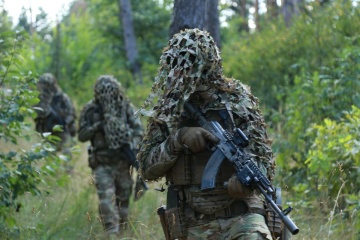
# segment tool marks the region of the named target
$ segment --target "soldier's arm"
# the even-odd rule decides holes
[[[41,119],[45,119],[50,114],[51,110],[50,111],[51,105],[51,98],[50,98],[44,94],[40,93],[39,97],[40,101],[34,106],[37,114],[37,118]]]
[[[156,180],[164,176],[169,169],[175,164],[178,157],[177,153],[173,150],[179,146],[174,146],[176,143],[176,141],[172,141],[173,136],[166,137],[164,133],[161,130],[159,124],[152,119],[148,120],[148,126],[147,131],[144,137],[140,143],[140,150],[136,158],[140,161],[142,177],[148,180]]]
[[[75,108],[70,98],[67,94],[63,93],[62,100],[65,107],[64,109],[65,123],[67,124],[71,124],[75,122],[76,118],[76,113]]]
[[[91,102],[90,101],[83,109],[80,115],[78,133],[78,140],[82,142],[85,142],[91,140],[94,136],[94,135],[101,127],[101,121],[97,121],[93,123],[91,118],[97,113],[95,113],[96,105]]]
[[[243,91],[241,94],[241,107],[235,111],[239,118],[238,120],[235,120],[236,124],[245,134],[250,140],[250,144],[245,150],[252,156],[252,160],[256,162],[263,173],[267,175],[269,179],[273,179],[275,165],[272,152],[271,145],[271,141],[268,137],[267,129],[262,112],[261,111],[258,104],[258,99],[251,94],[249,89],[245,86],[243,86]]]
[[[76,111],[72,101],[71,100],[69,96],[64,93],[64,99],[63,99],[65,107],[65,123],[68,129],[68,130],[73,138],[76,134],[76,122],[75,124],[76,118]]]

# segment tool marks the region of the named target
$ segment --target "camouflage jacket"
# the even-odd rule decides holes
[[[93,99],[84,106],[84,107],[81,113],[79,121],[78,136],[79,141],[83,142],[90,141],[94,148],[102,149],[107,148],[107,144],[104,136],[103,121],[104,119],[103,112],[99,103],[96,103]],[[125,104],[126,109],[125,111],[127,115],[123,116],[124,120],[123,122],[127,129],[126,138],[119,136],[120,139],[127,139],[125,143],[129,143],[132,149],[136,148],[143,135],[143,127],[141,122],[139,118],[135,118],[134,113],[135,107],[127,100]]]
[[[195,127],[199,126],[196,121],[182,110],[178,123],[168,122],[160,122],[159,119],[150,118],[148,124],[147,132],[143,140],[140,145],[140,151],[138,155],[138,159],[141,165],[141,173],[143,177],[148,180],[156,180],[166,175],[167,183],[179,190],[178,195],[180,199],[186,201],[183,206],[188,206],[195,212],[199,212],[203,214],[220,214],[219,216],[223,216],[220,212],[234,203],[235,199],[230,196],[224,186],[224,182],[228,181],[234,175],[235,171],[229,162],[225,161],[219,170],[216,180],[216,186],[214,190],[203,192],[200,189],[202,174],[207,163],[212,153],[210,150],[205,150],[199,153],[191,153],[188,149],[173,145],[178,143],[172,139],[177,139],[177,130],[183,127]],[[257,99],[252,95],[245,85],[239,84],[240,88],[235,93],[219,93],[216,100],[204,105],[201,101],[191,100],[192,104],[197,106],[202,112],[206,119],[210,121],[217,121],[226,129],[231,132],[234,124],[243,131],[250,140],[250,144],[244,150],[248,153],[264,174],[268,176],[270,180],[273,178],[275,165],[272,152],[263,117],[259,108]],[[255,192],[244,200],[249,208],[263,209],[264,204],[259,193]],[[222,118],[219,113],[223,109],[228,115],[227,119]],[[191,214],[186,217],[191,223]],[[181,151],[170,151],[176,149]],[[172,126],[177,126],[173,130]]]
[[[252,160],[256,162],[260,168],[272,181],[274,174],[275,165],[271,148],[271,142],[268,138],[266,127],[262,114],[259,108],[257,98],[252,95],[245,84],[240,84],[241,88],[237,89],[237,93],[230,94],[226,93],[222,93],[217,100],[206,106],[199,105],[204,115],[211,118],[212,112],[217,111],[222,109],[226,109],[225,104],[228,103],[235,121],[235,125],[243,131],[251,141],[249,146],[245,150],[252,156]],[[138,158],[141,164],[143,177],[149,180],[155,180],[164,176],[174,165],[181,154],[174,154],[169,151],[169,144],[168,137],[175,133],[177,129],[186,125],[187,117],[184,112],[176,130],[169,127],[170,122],[161,122],[153,118],[149,118],[147,131],[143,140],[141,143]],[[223,122],[219,122],[225,128],[231,131],[231,127],[225,126]],[[231,124],[229,122],[225,124]]]
[[[46,132],[52,132],[52,130],[55,125],[59,125],[63,126],[65,133],[69,133],[72,137],[76,135],[76,127],[75,123],[76,119],[76,113],[75,108],[69,96],[65,92],[59,91],[50,99],[43,99],[40,95],[40,102],[36,105],[37,109],[37,116],[35,120],[36,124],[36,130],[41,133]]]

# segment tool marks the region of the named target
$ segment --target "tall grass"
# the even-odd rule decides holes
[[[65,184],[52,186],[46,185],[41,186],[43,194],[39,196],[27,194],[21,198],[22,205],[18,213],[14,209],[8,214],[15,214],[18,225],[17,230],[10,235],[1,237],[5,239],[36,240],[42,239],[87,240],[95,240],[109,239],[103,229],[98,212],[98,200],[90,168],[87,165],[87,154],[85,144],[79,144],[81,152],[71,160],[74,167],[71,173],[64,172],[55,178],[66,178]],[[292,236],[293,240],[311,240],[326,239],[359,240],[359,230],[355,227],[359,219],[344,218],[344,213],[336,211],[336,203],[327,203],[335,207],[330,215],[326,215],[318,208],[304,204],[300,200],[293,204],[294,209],[291,213],[292,218],[300,229],[299,235]],[[129,224],[126,228],[122,228],[122,234],[114,239],[164,239],[162,228],[155,210],[166,201],[166,194],[153,190],[161,183],[149,183],[149,189],[142,198],[135,202],[131,196]]]
[[[69,173],[64,171],[62,176],[57,177],[66,179],[64,185],[47,186],[45,185],[41,186],[42,196],[35,196],[27,194],[21,198],[22,205],[19,212],[12,211],[10,214],[15,214],[17,222],[18,229],[10,235],[4,237],[8,239],[72,239],[109,239],[103,229],[98,212],[98,199],[91,171],[87,164],[87,155],[85,145],[80,144],[82,150],[79,156],[72,158],[73,170]],[[164,201],[165,193],[159,193],[154,190],[154,184],[150,184],[149,189],[136,203],[131,196],[129,220],[129,224],[126,228],[122,227],[122,234],[117,239],[163,239],[163,234],[156,210]]]
[[[320,200],[311,204],[300,197],[298,197],[297,202],[293,204],[294,209],[291,213],[291,217],[300,229],[299,233],[291,238],[294,240],[317,240],[321,239],[332,240],[360,240],[360,229],[358,228],[360,219],[358,217],[356,207],[351,213],[340,211],[338,202],[344,183],[338,190],[338,196],[334,202],[321,202]],[[321,207],[323,205],[332,206],[332,210],[330,212]]]

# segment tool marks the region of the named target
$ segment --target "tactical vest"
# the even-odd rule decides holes
[[[172,236],[180,238],[186,236],[186,228],[207,223],[218,218],[230,218],[246,214],[250,211],[253,212],[244,201],[235,199],[228,195],[227,190],[223,185],[235,172],[233,167],[229,162],[224,161],[220,168],[216,178],[216,187],[213,191],[203,192],[200,189],[204,169],[212,153],[209,149],[196,154],[186,151],[180,155],[175,164],[166,174],[166,178],[167,182],[170,186],[168,190],[166,215],[170,218],[168,224],[172,230],[170,231]],[[179,128],[186,126],[189,127],[198,127],[197,123],[191,119],[179,123]],[[221,123],[221,119],[215,111],[210,111],[207,117],[208,120],[214,120]],[[263,209],[263,204],[259,203],[258,209]],[[170,223],[173,216],[175,219],[174,224]]]
[[[93,137],[94,138],[90,139],[91,144],[91,148],[89,150],[89,164],[91,168],[94,168],[100,164],[109,165],[116,165],[120,159],[127,159],[129,158],[126,151],[122,148],[116,149],[110,149],[106,143],[105,134],[104,130],[101,128],[95,132]],[[96,123],[103,120],[103,115],[102,110],[100,105],[93,103],[93,104],[86,113],[85,116],[89,125],[92,126]]]

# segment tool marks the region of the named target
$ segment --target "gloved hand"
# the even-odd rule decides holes
[[[229,180],[226,186],[227,186],[228,194],[232,197],[237,199],[240,198],[244,198],[250,196],[253,192],[253,190],[248,187],[247,187],[240,183],[240,181],[238,180],[236,175],[233,175]]]
[[[213,143],[217,143],[219,140],[218,138],[208,131],[200,127],[184,127],[180,129],[178,133],[178,137],[177,141],[185,147],[190,149],[192,152],[196,153],[201,151],[205,149],[209,141]]]

